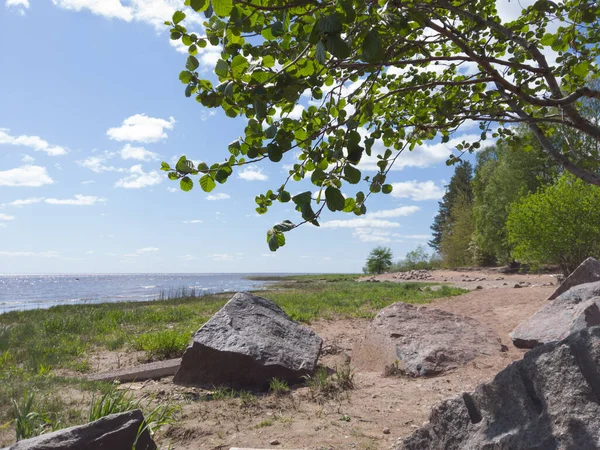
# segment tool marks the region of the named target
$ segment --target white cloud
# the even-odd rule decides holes
[[[195,256],[188,254],[186,255],[180,256],[180,258],[187,261],[197,260],[200,259]]]
[[[89,184],[93,184],[97,182],[93,180],[87,180],[80,183],[85,185]]]
[[[30,164],[34,162],[35,160],[35,158],[34,158],[29,155],[24,155],[21,161],[26,164]]]
[[[152,186],[160,183],[165,179],[164,175],[157,171],[144,172],[141,165],[135,165],[130,168],[130,175],[127,176],[119,180],[115,183],[115,187],[120,187],[130,189],[137,189]]]
[[[71,199],[61,199],[51,198],[45,199],[45,203],[56,205],[63,205],[86,206],[90,206],[106,202],[106,199],[93,196],[88,196],[77,194]]]
[[[357,238],[363,242],[375,242],[382,243],[391,242],[392,239],[390,237],[392,233],[383,230],[367,228],[356,228],[353,233],[353,237]]]
[[[391,195],[396,198],[409,198],[415,201],[432,200],[441,199],[445,193],[445,188],[441,185],[437,184],[432,180],[421,182],[414,180],[405,182],[392,183],[393,189]]]
[[[7,8],[12,7],[25,8],[25,9],[29,8],[30,4],[29,5],[29,0],[6,0],[5,4]]]
[[[38,187],[54,183],[54,182],[47,172],[47,168],[40,166],[27,165],[4,171],[0,171],[0,186],[23,187]]]
[[[10,135],[8,129],[0,129],[0,144],[12,145],[28,147],[36,151],[41,151],[46,153],[51,156],[65,155],[67,151],[64,147],[51,145],[46,141],[38,136],[30,136],[26,135],[14,136]]]
[[[91,170],[96,173],[109,172],[123,172],[127,169],[106,165],[106,162],[114,156],[114,153],[104,152],[104,154],[100,156],[91,156],[82,160],[77,161],[78,164],[82,166]]]
[[[52,0],[55,5],[62,8],[79,12],[83,10],[88,10],[94,14],[109,18],[114,18],[123,20],[128,22],[133,20],[133,12],[132,8],[122,5],[120,0]]]
[[[59,253],[55,251],[36,252],[24,251],[0,251],[0,256],[7,257],[32,257],[51,258],[55,258],[59,257]]]
[[[399,237],[407,239],[427,240],[431,238],[431,235],[412,234],[413,235],[399,235]]]
[[[206,200],[213,201],[229,199],[230,197],[230,195],[223,193],[218,193],[216,194],[211,194],[206,197]]]
[[[235,255],[229,254],[220,254],[216,253],[218,254],[209,254],[208,257],[211,258],[216,261],[228,261],[239,260],[243,259],[243,254],[241,253],[236,253]]]
[[[203,220],[195,219],[193,220],[184,220],[183,223],[186,224],[198,224],[203,223]]]
[[[375,219],[366,218],[358,218],[346,220],[334,220],[321,223],[321,227],[326,228],[393,228],[401,226],[397,223],[385,220]]]
[[[391,170],[396,171],[400,171],[407,167],[413,167],[426,168],[447,160],[452,153],[456,146],[464,141],[471,142],[475,142],[480,140],[480,134],[467,134],[452,138],[446,143],[441,143],[431,144],[427,143],[420,146],[416,146],[413,151],[405,150],[397,159]],[[385,147],[381,140],[376,140],[370,157],[364,154],[358,166],[359,169],[367,171],[379,171],[377,164],[378,160],[376,155],[385,153]]]
[[[41,197],[33,197],[35,198],[19,199],[18,199],[9,203],[7,205],[19,207],[32,204],[43,202],[45,199]]]
[[[136,250],[136,253],[139,254],[150,253],[157,252],[161,249],[154,247],[146,247],[144,248],[143,248]]]
[[[14,218],[16,217],[1,213],[0,214],[0,221],[10,221],[14,220]]]
[[[397,208],[389,210],[383,210],[369,213],[365,216],[368,218],[388,218],[408,216],[413,214],[421,209],[420,207],[416,206],[402,206]]]
[[[158,154],[153,152],[149,151],[142,147],[134,147],[127,143],[120,153],[122,159],[134,159],[143,161],[156,160],[158,159]]]
[[[174,193],[179,191],[181,190],[174,187],[167,187],[167,191],[171,193]]]
[[[121,126],[107,130],[107,134],[110,139],[121,141],[133,141],[147,143],[156,142],[169,136],[165,131],[172,129],[175,123],[175,119],[171,116],[168,121],[163,119],[149,117],[145,114],[136,114],[124,120]]]
[[[87,254],[93,254],[96,252],[92,250],[84,252]]]
[[[268,176],[263,173],[261,168],[249,166],[241,170],[238,174],[238,178],[249,181],[264,181],[268,179]]]

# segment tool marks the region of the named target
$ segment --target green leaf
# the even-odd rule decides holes
[[[295,226],[291,221],[287,220],[284,221],[279,223],[275,225],[273,228],[278,231],[285,232],[292,230]]]
[[[178,161],[176,165],[176,169],[178,172],[186,174],[191,173],[195,170],[194,165],[192,161],[187,160],[185,156],[182,156]]]
[[[350,46],[338,35],[328,36],[326,46],[328,51],[334,56],[339,59],[345,59],[350,55],[351,51]]]
[[[184,20],[186,16],[184,12],[177,10],[179,11],[175,11],[172,17],[173,23],[176,24],[177,24]]]
[[[225,77],[228,75],[229,71],[229,66],[227,62],[221,59],[219,59],[216,64],[214,72],[220,77]]]
[[[336,13],[322,18],[318,20],[317,26],[318,30],[325,33],[334,34],[342,32],[342,19],[340,15]]]
[[[278,37],[283,35],[284,33],[284,26],[282,22],[278,21],[274,22],[271,26],[271,32],[274,37]]]
[[[169,164],[165,162],[162,162],[161,164],[161,168],[160,170],[164,171],[168,171],[172,170]]]
[[[384,184],[382,187],[382,191],[384,194],[388,194],[392,192],[393,188],[393,186],[389,184]]]
[[[278,240],[277,238],[277,234],[275,230],[270,230],[267,234],[267,242],[270,250],[274,252],[279,248]]]
[[[384,56],[384,51],[381,38],[377,30],[370,30],[367,34],[363,43],[362,50],[362,59],[368,62],[377,62],[382,60]]]
[[[352,184],[356,184],[360,182],[361,178],[361,171],[350,165],[346,165],[344,168],[344,176],[348,182]]]
[[[209,169],[208,165],[204,162],[202,162],[198,164],[198,168],[197,170],[203,173],[207,173]]]
[[[189,84],[191,81],[193,77],[193,74],[189,71],[181,71],[179,77],[180,81],[184,84]]]
[[[573,67],[573,73],[581,78],[586,78],[589,73],[589,69],[590,65],[588,61],[583,61]]]
[[[207,192],[211,192],[216,186],[215,182],[209,174],[207,174],[200,178],[200,185],[203,191]]]
[[[274,143],[267,145],[269,159],[273,162],[278,162],[282,159],[283,153],[282,148],[278,145]]]
[[[193,189],[193,182],[188,176],[184,177],[180,180],[180,186],[183,191],[187,192]]]
[[[198,12],[202,12],[206,10],[209,6],[210,2],[209,0],[190,0],[190,6],[194,11]]]
[[[344,205],[343,212],[347,212],[347,213],[351,212],[355,209],[356,205],[356,203],[354,199],[352,198],[346,198],[345,201]]]
[[[290,201],[291,199],[289,192],[285,191],[281,191],[281,192],[279,195],[279,201],[283,203],[286,203]]]
[[[324,45],[322,41],[319,41],[316,46],[316,49],[315,56],[317,60],[320,64],[324,65],[326,61],[326,50]]]
[[[344,209],[345,203],[345,199],[339,189],[330,186],[325,189],[325,195],[327,207],[332,211],[340,211]]]
[[[256,113],[256,117],[260,120],[266,117],[267,113],[267,105],[265,101],[261,98],[260,97],[256,97],[255,99],[254,97],[253,105]]]
[[[244,56],[237,54],[233,59],[230,66],[233,74],[235,78],[240,78],[249,66],[248,60]]]
[[[300,206],[303,205],[310,204],[312,195],[310,191],[307,191],[302,193],[295,195],[297,196],[292,197],[292,201],[296,204]]]
[[[195,57],[191,55],[187,57],[186,68],[190,71],[194,71],[199,67],[199,63],[196,57]]]
[[[540,43],[545,46],[551,46],[555,39],[555,35],[550,33],[547,33],[541,38]]]
[[[223,18],[229,16],[233,8],[233,4],[232,0],[212,0],[212,6],[216,15]]]
[[[168,177],[171,180],[176,180],[180,178],[180,175],[178,173],[174,172],[169,172]]]

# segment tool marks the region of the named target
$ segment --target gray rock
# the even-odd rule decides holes
[[[471,318],[425,307],[419,307],[399,302],[380,311],[368,328],[363,338],[353,351],[352,362],[358,368],[381,372],[388,375],[399,373],[415,376],[436,375],[463,365],[481,355],[489,355],[501,350],[500,340],[494,331]]]
[[[600,296],[600,281],[577,286],[564,293],[556,299],[546,305],[526,320],[517,326],[510,334],[514,345],[520,348],[531,348],[548,343],[558,341],[565,338],[572,333],[591,326],[600,325]]]
[[[131,450],[135,442],[136,450],[154,450],[158,448],[151,438],[147,430],[142,431],[138,439],[138,431],[144,422],[144,418],[141,410],[134,410],[123,413],[110,415],[85,425],[68,428],[29,439],[20,441],[10,447],[10,450],[119,450]]]
[[[433,409],[428,423],[403,440],[394,450],[554,450],[591,450],[600,448],[600,326],[582,330],[557,343],[548,344],[529,351],[521,361],[515,362],[499,373],[491,382],[479,385],[473,393],[465,393],[459,396],[442,402]]]
[[[246,293],[238,293],[202,327],[195,334],[191,344],[186,350],[182,358],[181,365],[174,378],[176,384],[205,387],[210,387],[223,385],[238,388],[267,388],[272,378],[277,378],[291,383],[299,381],[304,376],[314,372],[323,340],[311,330],[293,321],[279,307],[269,300]]]
[[[590,256],[584,261],[563,281],[552,295],[547,300],[553,300],[573,287],[583,284],[600,281],[600,262]]]

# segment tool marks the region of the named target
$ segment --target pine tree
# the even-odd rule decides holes
[[[451,224],[451,217],[450,213],[458,198],[460,198],[472,203],[473,197],[473,192],[471,187],[471,183],[473,176],[473,171],[471,163],[467,161],[463,161],[456,167],[455,172],[446,188],[446,192],[441,202],[439,202],[439,211],[434,219],[434,223],[431,227],[433,239],[427,243],[439,254],[443,234]]]

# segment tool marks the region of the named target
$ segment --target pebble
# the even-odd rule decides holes
[[[276,439],[270,441],[270,445],[274,445],[273,446],[281,444],[280,443],[280,441]]]
[[[386,428],[383,429],[383,434],[390,434],[390,429],[386,427]]]

